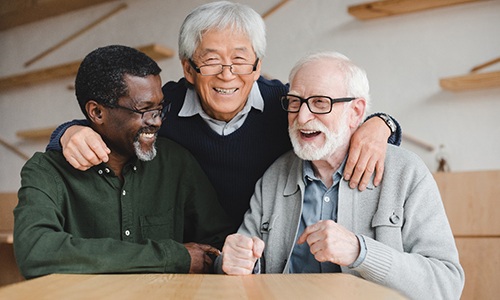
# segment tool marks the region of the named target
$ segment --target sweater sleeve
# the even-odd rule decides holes
[[[365,260],[357,267],[353,269],[366,279],[398,290],[413,299],[459,299],[463,288],[464,280],[464,272],[460,265],[457,251],[453,237],[437,187],[430,172],[414,186],[408,195],[402,211],[395,214],[399,217],[396,221],[390,217],[390,211],[383,217],[374,222],[377,240],[364,236],[367,251]],[[394,237],[399,235],[394,233],[400,231],[402,249],[396,249],[381,241],[392,233]]]
[[[51,134],[49,143],[46,147],[46,151],[51,150],[55,150],[60,152],[62,151],[62,147],[60,143],[60,140],[63,135],[68,128],[74,125],[89,126],[88,120],[84,119],[80,119],[82,120],[74,120],[66,122],[58,126]]]

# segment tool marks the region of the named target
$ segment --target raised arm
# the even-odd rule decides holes
[[[62,151],[65,158],[74,168],[84,171],[95,165],[108,161],[108,155],[110,151],[100,136],[88,126],[88,122],[85,120],[73,120],[73,121],[62,124],[52,133],[51,138],[46,150],[51,150]]]
[[[348,158],[344,170],[344,178],[349,181],[350,188],[357,188],[361,191],[365,190],[368,182],[375,171],[374,185],[379,186],[383,176],[385,156],[388,142],[389,143],[399,146],[401,142],[402,132],[400,125],[394,118],[389,117],[394,125],[392,130],[386,121],[378,116],[386,114],[378,113],[369,116],[365,122],[360,126],[352,136],[350,146]]]

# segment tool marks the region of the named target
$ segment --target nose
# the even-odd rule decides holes
[[[297,120],[299,124],[304,124],[314,118],[314,114],[310,111],[307,105],[307,103],[302,103],[300,107],[299,111],[297,114]]]
[[[218,75],[224,79],[231,79],[235,76],[232,72],[231,65],[222,65],[222,72]]]
[[[147,125],[149,126],[160,127],[162,123],[162,121],[161,114],[159,114],[154,117],[151,116],[151,117],[145,120]]]

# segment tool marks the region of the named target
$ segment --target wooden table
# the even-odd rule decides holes
[[[0,299],[171,299],[306,299],[310,300],[321,299],[406,299],[395,291],[348,274],[270,274],[239,276],[215,275],[159,274],[96,275],[80,275],[55,274],[10,285],[0,288]]]

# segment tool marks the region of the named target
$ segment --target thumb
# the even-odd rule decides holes
[[[252,237],[253,243],[253,253],[254,257],[259,258],[261,257],[265,246],[265,244],[262,240],[257,237]]]
[[[206,253],[210,253],[216,255],[217,257],[220,253],[220,251],[216,248],[206,244],[198,244],[198,247]]]

